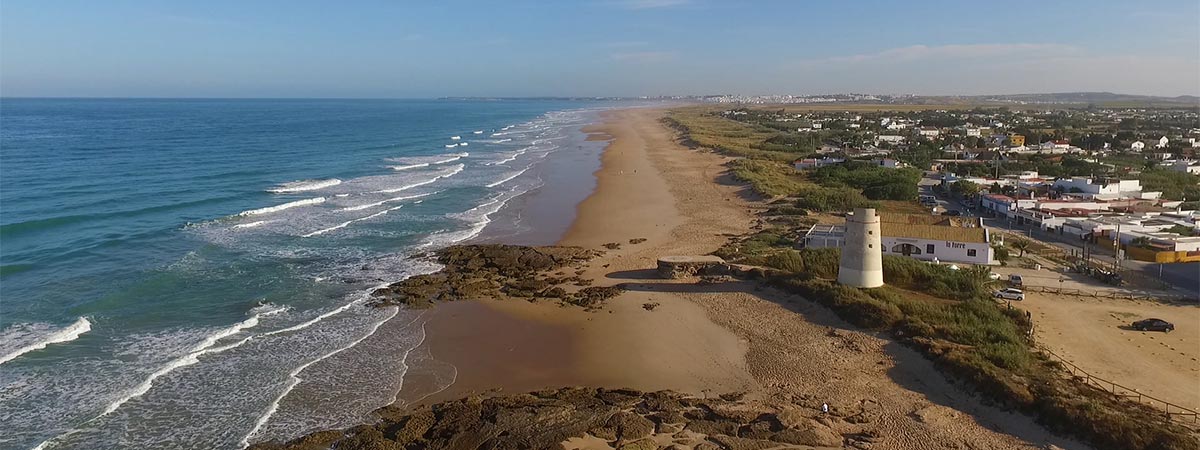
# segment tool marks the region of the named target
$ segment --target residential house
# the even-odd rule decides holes
[[[952,217],[921,214],[903,214],[880,212],[882,251],[884,255],[904,256],[927,261],[950,262],[974,264],[995,264],[994,252],[990,245],[990,232],[983,225],[981,218]],[[844,245],[845,226],[839,225],[824,225],[819,224],[811,227],[798,244],[808,248],[839,247]]]

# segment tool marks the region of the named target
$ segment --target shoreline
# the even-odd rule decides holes
[[[725,165],[732,158],[679,145],[674,132],[658,122],[662,110],[631,109],[602,112],[603,122],[584,129],[613,137],[601,156],[595,191],[576,207],[577,216],[558,244],[609,250],[582,265],[576,275],[593,286],[622,286],[625,290],[594,311],[550,301],[529,302],[521,299],[449,301],[430,309],[426,342],[432,359],[458,368],[455,383],[432,395],[380,411],[388,421],[397,414],[445,404],[577,386],[648,391],[671,390],[703,399],[726,393],[779,410],[790,410],[846,438],[845,443],[865,442],[876,448],[920,449],[933,447],[1044,448],[1084,449],[1088,446],[1057,436],[1024,415],[981,404],[976,396],[959,388],[924,357],[885,336],[848,325],[833,312],[807,300],[748,281],[729,281],[711,286],[691,280],[662,280],[655,274],[655,260],[664,255],[707,255],[726,243],[729,236],[744,234],[755,226],[757,203],[744,197],[744,187],[730,178]],[[608,449],[607,442],[594,443],[574,448]]]
[[[432,308],[427,328],[429,345],[434,358],[460,368],[455,384],[412,405],[429,404],[477,394],[513,393],[568,386],[630,388],[649,391],[667,389],[694,394],[754,391],[754,381],[744,366],[745,344],[731,333],[710,321],[702,309],[669,293],[630,291],[609,300],[604,311],[596,312],[554,304],[506,300],[490,300],[442,303]],[[592,260],[579,276],[598,286],[610,286],[631,281],[613,273],[639,271],[674,244],[670,232],[682,223],[669,186],[654,167],[645,151],[647,144],[634,127],[643,117],[629,117],[629,113],[657,114],[657,110],[629,109],[600,112],[598,122],[581,128],[589,141],[606,141],[595,173],[595,189],[574,208],[574,219],[556,244],[602,249],[605,243],[622,243],[622,247]],[[723,236],[694,234],[692,242],[704,241],[706,254],[724,243]],[[710,154],[699,164],[723,163],[724,158]],[[547,346],[546,336],[555,336],[562,342]],[[659,303],[652,312],[643,308],[645,303]],[[631,239],[647,239],[641,244],[628,244]],[[506,358],[493,355],[496,351],[504,351]]]

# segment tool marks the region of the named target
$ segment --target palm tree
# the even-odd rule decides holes
[[[1031,245],[1029,241],[1025,239],[1014,239],[1011,245],[1020,251],[1019,257],[1023,257],[1026,251]]]
[[[991,278],[991,270],[988,266],[976,265],[962,270],[961,274],[968,284],[968,288],[974,293],[973,298],[982,295],[988,295],[999,282]]]

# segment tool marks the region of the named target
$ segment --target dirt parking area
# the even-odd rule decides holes
[[[1013,302],[1014,306],[1030,311],[1034,320],[1036,340],[1054,352],[1095,376],[1106,379],[1158,398],[1193,409],[1200,410],[1200,306],[1177,305],[1146,301],[1117,300],[1065,295],[1027,293],[1025,302]],[[1137,331],[1127,328],[1131,322],[1146,318],[1158,318],[1174,323],[1177,329],[1171,333]]]

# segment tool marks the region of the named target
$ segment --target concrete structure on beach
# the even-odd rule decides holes
[[[862,288],[880,287],[884,284],[882,264],[881,221],[874,208],[856,208],[853,213],[847,214],[844,243],[842,247],[838,275],[838,282],[844,285]]]

